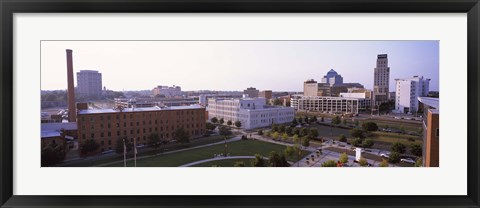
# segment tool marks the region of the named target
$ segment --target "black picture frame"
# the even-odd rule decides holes
[[[480,57],[479,48],[479,21],[480,5],[478,0],[411,0],[407,1],[395,0],[244,0],[144,0],[138,2],[134,0],[87,0],[83,1],[75,0],[0,0],[1,18],[1,48],[0,61],[1,65],[0,100],[0,115],[1,119],[0,138],[0,203],[1,207],[141,207],[327,207],[382,207],[386,206],[399,207],[479,207],[479,149],[478,107],[479,95],[479,61]],[[468,147],[467,151],[468,157],[468,194],[464,196],[85,196],[35,196],[13,195],[13,124],[13,82],[13,13],[116,13],[118,12],[127,13],[151,13],[156,12],[175,13],[200,12],[257,13],[261,12],[272,13],[315,13],[319,12],[340,13],[467,13],[468,23]],[[444,180],[456,180],[448,178]]]

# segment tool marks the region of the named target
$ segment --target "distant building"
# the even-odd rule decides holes
[[[243,94],[233,93],[221,93],[219,94],[200,94],[199,97],[198,103],[203,106],[208,106],[208,99],[213,98],[222,98],[226,99],[237,98],[242,98],[243,96]]]
[[[359,99],[359,110],[366,110],[371,108],[371,96],[372,92],[368,90],[364,89],[364,91],[362,92],[354,92],[340,93],[340,96],[338,97],[351,98],[355,98]],[[354,90],[357,91],[362,91],[360,90]]]
[[[327,83],[331,85],[332,86],[334,85],[343,84],[343,77],[336,72],[336,71],[332,69],[321,79],[321,83]]]
[[[181,106],[187,106],[195,104],[199,103],[198,102],[195,98],[173,97],[161,97],[145,98],[140,97],[140,98],[114,98],[115,106],[121,105],[125,107],[126,108],[130,108],[134,106],[134,105],[139,108],[146,107],[152,107],[156,106],[160,107]]]
[[[269,126],[273,124],[283,123],[287,123],[292,121],[294,117],[294,109],[289,107],[269,106],[265,105],[265,98],[244,98],[240,99],[209,99],[207,108],[209,119],[216,117],[218,120],[223,118],[226,123],[229,120],[233,122],[240,121],[242,126],[240,128],[249,129]]]
[[[191,138],[200,137],[205,134],[205,108],[198,105],[167,107],[163,108],[159,107],[139,108],[126,108],[122,110],[116,109],[87,109],[78,105],[78,111],[77,117],[78,129],[78,133],[80,149],[82,144],[89,139],[93,139],[100,144],[99,152],[115,149],[117,140],[125,138],[132,142],[136,139],[136,145],[147,145],[149,136],[154,133],[158,135],[162,141],[169,141],[174,139],[174,132],[179,129],[183,129],[188,133]]]
[[[418,111],[418,102],[417,98],[427,96],[429,91],[429,83],[430,79],[424,79],[423,76],[414,76],[413,78],[395,79],[396,83],[395,111],[393,112],[400,113],[414,113]]]
[[[175,97],[182,96],[183,94],[180,86],[176,86],[174,85],[171,87],[167,86],[163,86],[159,85],[152,90],[153,96],[156,96],[161,95],[165,97]]]
[[[295,110],[302,111],[318,112],[334,114],[358,114],[359,110],[359,106],[363,99],[357,98],[338,97],[320,96],[312,96],[294,95],[291,99],[291,105]]]
[[[304,82],[303,89],[303,95],[306,96],[317,96],[318,94],[318,89],[319,87],[318,82],[313,79],[309,79]]]
[[[257,89],[253,87],[251,87],[247,88],[245,91],[244,89],[244,94],[247,94],[249,98],[258,98],[259,96],[259,90],[257,90]]]
[[[272,90],[263,90],[265,91],[260,91],[259,96],[259,97],[264,98],[267,100],[272,99]]]
[[[322,78],[321,84],[317,82],[313,79],[306,80],[304,83],[304,87],[303,96],[328,96],[337,97],[343,92],[348,92],[348,88],[363,88],[364,86],[358,83],[343,83],[343,77],[332,69]]]
[[[102,94],[102,74],[97,71],[93,70],[80,70],[80,72],[77,72],[77,94],[81,97],[91,97],[96,98],[101,96]]]
[[[422,97],[418,97],[418,101],[422,103],[423,107],[423,161],[423,167],[439,167],[439,98]]]
[[[376,67],[374,69],[374,82],[373,97],[374,105],[377,106],[388,101],[389,91],[389,85],[390,69],[388,66],[388,59],[387,54],[379,54],[377,57]]]

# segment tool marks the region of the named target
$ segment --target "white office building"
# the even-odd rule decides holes
[[[415,76],[411,78],[400,79],[396,79],[396,85],[395,108],[394,113],[414,113],[418,111],[418,107],[419,105],[418,101],[418,97],[427,97],[429,90],[429,85],[430,79],[426,79],[422,76]]]
[[[340,93],[339,97],[348,98],[357,98],[358,100],[358,106],[359,110],[366,110],[371,108],[371,102],[372,104],[371,97],[371,91],[366,90],[363,92],[356,92]]]
[[[209,119],[215,117],[219,119],[223,118],[226,123],[229,120],[233,122],[240,121],[243,129],[250,129],[269,126],[273,124],[286,123],[291,122],[294,117],[294,109],[290,107],[266,106],[265,103],[266,102],[265,98],[244,98],[236,99],[214,98],[210,98],[208,102],[207,110]]]
[[[359,106],[361,98],[334,97],[322,96],[313,96],[293,95],[291,99],[291,106],[296,110],[303,111],[320,112],[334,114],[352,114],[356,115],[359,111]]]

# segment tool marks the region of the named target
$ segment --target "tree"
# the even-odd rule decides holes
[[[362,145],[363,139],[359,138],[355,138],[352,142],[352,145],[358,147],[362,147]]]
[[[116,146],[115,151],[117,154],[123,154],[124,152],[124,144],[126,148],[126,153],[130,152],[133,148],[133,143],[125,137],[123,138],[118,138],[116,142]]]
[[[389,156],[389,162],[392,163],[398,163],[400,160],[400,154],[397,152],[391,152]]]
[[[245,167],[245,162],[243,161],[238,161],[234,163],[234,167]]]
[[[295,143],[298,143],[299,139],[299,137],[296,133],[292,138]]]
[[[266,165],[265,161],[261,155],[259,154],[255,154],[255,157],[253,161],[252,162],[252,166],[255,167],[265,167]]]
[[[347,137],[346,139],[345,135],[341,134],[339,137],[339,141],[342,142],[347,142]]]
[[[272,128],[271,126],[272,131],[277,132],[278,130],[278,125],[276,124],[272,124]]]
[[[384,159],[382,159],[382,161],[379,165],[379,167],[389,167],[388,161]]]
[[[189,143],[190,142],[189,140],[189,136],[188,132],[183,129],[184,128],[180,128],[176,130],[175,129],[174,135],[174,139],[178,141],[181,144]]]
[[[324,117],[322,115],[321,120],[321,122],[324,122]]]
[[[331,123],[335,125],[341,124],[340,123],[341,121],[339,116],[336,116],[332,119]]]
[[[310,123],[310,120],[307,115],[306,117],[305,115],[304,119],[305,123]]]
[[[310,132],[309,130],[308,135],[311,139],[317,138],[315,137],[318,137],[319,133],[317,128],[310,128]]]
[[[293,134],[296,135],[300,135],[300,129],[295,127],[293,130]]]
[[[219,129],[219,134],[225,136],[231,135],[232,133],[230,129],[228,127],[224,126],[220,126]]]
[[[289,166],[287,161],[286,160],[284,155],[280,155],[275,151],[271,151],[269,155],[269,166],[274,167],[287,167]]]
[[[224,119],[222,117],[219,121],[219,123],[223,125],[224,121]]]
[[[278,133],[284,133],[285,131],[285,126],[283,125],[279,125],[278,131],[280,132]]]
[[[159,146],[160,148],[160,144],[161,146],[160,138],[157,133],[153,133],[149,136],[148,140],[148,144],[149,146],[155,148],[153,149],[157,150]]]
[[[228,120],[227,122],[227,126],[228,124],[229,126],[233,124],[231,120]]]
[[[365,138],[364,133],[361,129],[355,128],[356,129],[352,129],[351,132],[351,136],[355,138],[361,138],[361,139]]]
[[[357,119],[355,122],[355,126],[359,126],[359,121]]]
[[[317,117],[315,116],[314,115],[311,119],[312,122],[316,122],[317,121]]]
[[[422,158],[419,158],[416,160],[415,167],[422,167],[423,165],[423,163]]]
[[[242,126],[242,125],[240,121],[236,121],[235,124],[236,127],[239,128]]]
[[[358,162],[361,167],[367,167],[368,165],[368,161],[364,158],[362,157]]]
[[[212,123],[217,123],[218,121],[219,120],[215,117],[211,118],[211,120]]]
[[[412,145],[411,146],[410,151],[412,155],[419,156],[419,157],[422,156],[422,146],[418,144],[414,144]]]
[[[322,164],[321,166],[324,167],[337,167],[337,165],[335,161],[333,160],[329,160],[323,163]]]
[[[348,162],[348,155],[346,153],[342,153],[339,158],[339,162],[344,164]]]
[[[263,135],[263,130],[259,129],[261,130],[258,130],[257,134],[258,132],[258,135],[262,136],[260,135]]]
[[[295,152],[295,150],[293,146],[287,146],[285,150],[284,149],[284,154],[288,156],[293,156]]]
[[[206,125],[206,129],[211,130],[211,131],[215,130],[216,127],[217,126],[211,123],[207,122]]]
[[[347,120],[345,119],[343,119],[342,123],[343,125],[347,125]]]
[[[275,132],[272,134],[272,138],[275,140],[277,140],[279,137],[279,133],[277,132]]]
[[[374,122],[366,122],[362,124],[362,128],[366,131],[377,131],[378,129],[378,127],[376,123]]]
[[[300,136],[303,136],[301,137],[306,136],[308,135],[308,129],[306,128],[301,128],[300,132]]]
[[[274,98],[273,104],[276,105],[282,105],[282,103],[280,99],[276,98],[275,100]]]
[[[308,137],[304,137],[302,140],[302,146],[307,147],[310,145],[310,139]]]
[[[285,128],[285,133],[290,136],[292,135],[292,127],[288,126]]]
[[[59,163],[64,160],[65,156],[65,152],[62,146],[53,143],[49,143],[46,147],[42,149],[41,154],[41,166],[43,167],[47,167],[52,166]]]
[[[283,139],[281,140],[285,140],[284,141],[288,139],[289,137],[287,133],[283,133],[281,137]]]
[[[294,118],[292,121],[292,126],[297,126],[298,124],[297,119]]]
[[[405,153],[406,149],[406,146],[404,144],[397,142],[395,142],[391,147],[391,151],[394,152],[401,153],[401,154]]]
[[[100,146],[94,139],[89,139],[85,141],[83,145],[82,145],[80,150],[82,155],[86,155],[87,154],[92,153],[98,150]]]
[[[366,139],[363,143],[363,147],[368,148],[369,148],[373,147],[374,143],[375,142],[371,139]]]

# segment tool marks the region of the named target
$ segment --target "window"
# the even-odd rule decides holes
[[[436,132],[436,137],[439,137],[439,129],[437,127]]]
[[[108,140],[108,145],[111,145],[111,140]]]
[[[107,132],[109,133],[106,135],[111,136],[111,132]]]

